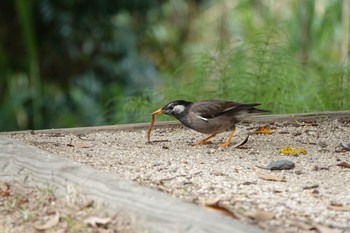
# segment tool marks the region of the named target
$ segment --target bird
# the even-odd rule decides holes
[[[209,134],[209,136],[197,142],[192,144],[192,146],[208,144],[213,137],[220,133],[227,131],[231,131],[230,135],[224,143],[217,145],[220,147],[227,148],[230,144],[231,140],[234,135],[236,127],[236,124],[240,122],[250,115],[269,113],[272,111],[255,108],[260,105],[259,103],[245,104],[231,101],[217,100],[206,100],[194,102],[183,100],[176,100],[168,103],[161,108],[153,112],[152,115],[165,114],[175,118],[187,127],[201,133]]]

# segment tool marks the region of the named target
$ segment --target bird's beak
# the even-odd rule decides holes
[[[157,110],[152,113],[152,115],[158,115],[163,114],[163,112],[162,108],[161,108]]]

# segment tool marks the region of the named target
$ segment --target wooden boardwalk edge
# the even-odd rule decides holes
[[[285,114],[267,115],[253,116],[245,120],[247,122],[272,123],[277,122],[283,122],[294,123],[306,121],[335,120],[333,119],[346,120],[350,120],[350,110],[346,110],[344,111],[324,112],[320,112],[297,114]],[[30,132],[35,133],[61,133],[65,134],[69,133],[74,134],[90,133],[97,132],[110,131],[127,130],[131,131],[138,130],[144,130],[149,127],[149,123],[136,123],[134,124],[108,125],[104,126],[81,127],[73,128],[68,128],[46,129],[31,131]],[[181,125],[178,121],[168,121],[166,122],[159,122],[155,124],[155,127],[161,128],[164,127],[177,127]],[[25,131],[1,132],[0,131],[0,135],[5,135],[9,133],[22,133],[30,131]]]
[[[262,231],[254,227],[246,225],[229,217],[209,211],[194,204],[190,203],[186,203],[166,195],[160,192],[125,181],[114,176],[81,164],[63,158],[59,158],[54,155],[31,146],[22,143],[15,140],[0,136],[0,179],[11,183],[11,181],[42,188],[53,188],[57,194],[63,194],[67,193],[67,187],[73,187],[80,193],[86,197],[106,206],[110,212],[119,213],[121,212],[135,217],[137,225],[141,228],[148,229],[144,232],[157,232],[161,233],[172,232],[200,232],[215,233],[219,232],[223,233],[227,232],[234,233],[257,233]]]

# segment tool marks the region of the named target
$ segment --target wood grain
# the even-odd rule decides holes
[[[105,173],[75,162],[66,159],[60,158],[31,146],[26,145],[12,139],[0,136],[0,179],[10,182],[15,181],[44,188],[53,188],[58,195],[67,193],[67,187],[73,188],[80,193],[96,202],[105,204],[107,209],[112,212],[127,214],[135,217],[135,222],[143,228],[148,230],[144,232],[180,232],[191,233],[198,232],[215,233],[219,232],[223,233],[228,232],[234,233],[253,232],[263,232],[253,227],[245,225],[229,217],[212,212],[191,203],[186,203],[154,190],[131,183],[120,179],[113,175]]]

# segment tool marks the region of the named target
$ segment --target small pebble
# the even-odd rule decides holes
[[[207,151],[207,154],[214,154],[215,153],[215,149],[211,149]]]
[[[294,168],[295,167],[295,163],[289,160],[278,160],[276,161],[272,161],[266,168],[270,170],[289,170]]]
[[[327,147],[327,143],[324,141],[318,141],[317,145],[318,143],[318,147],[319,145],[322,149],[323,148]]]
[[[341,142],[340,145],[344,150],[349,151],[350,151],[350,143],[347,143]]]

